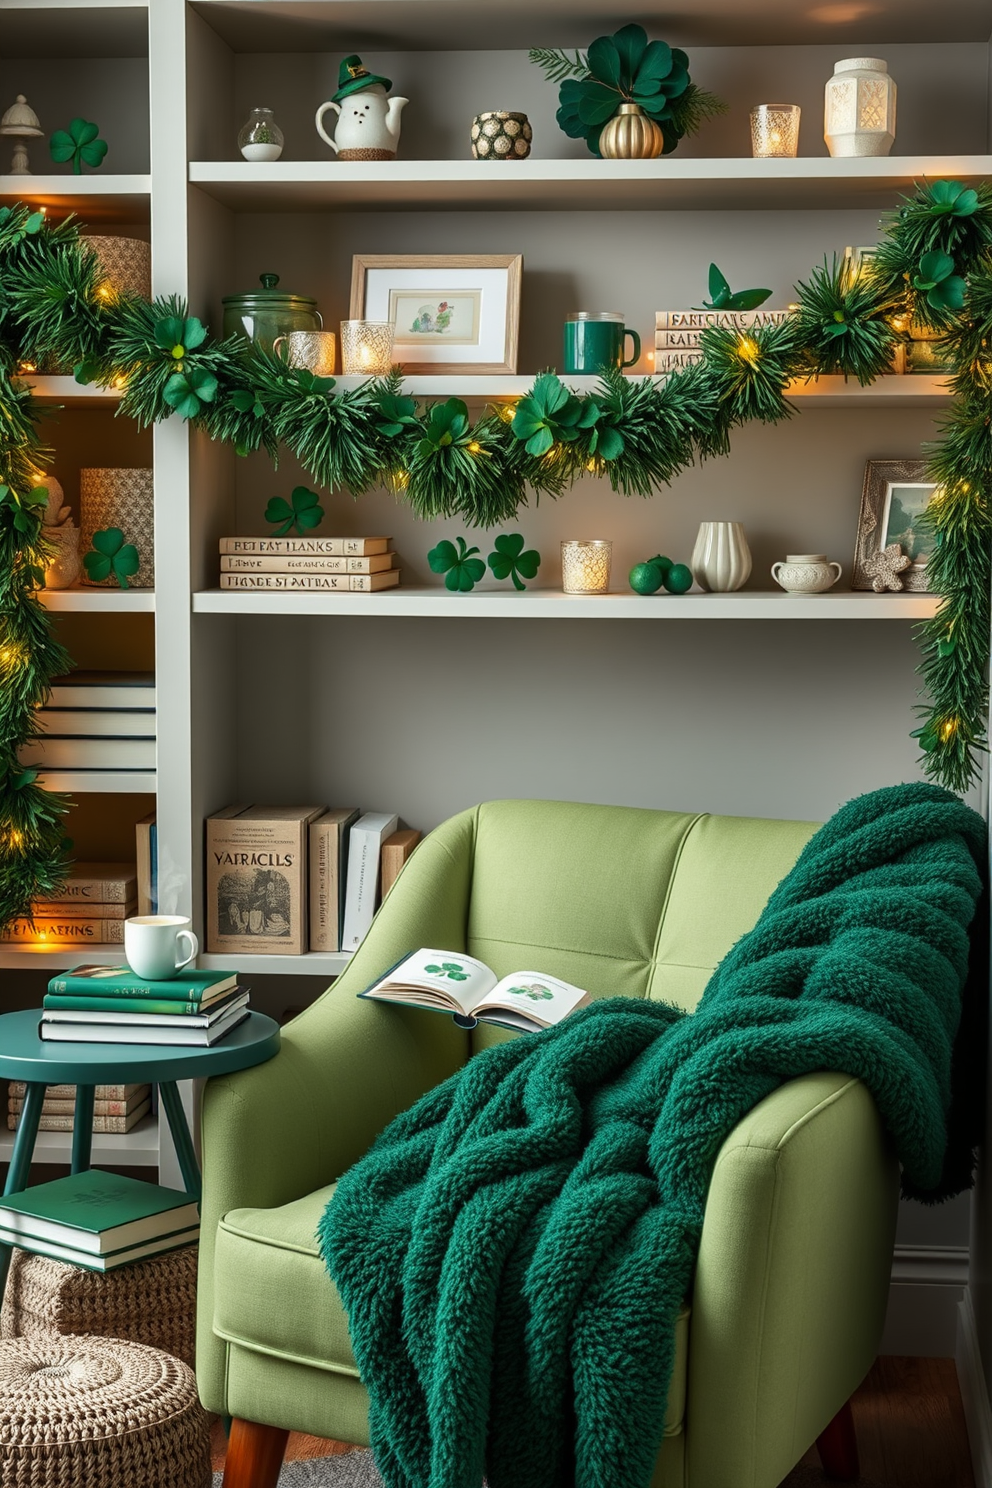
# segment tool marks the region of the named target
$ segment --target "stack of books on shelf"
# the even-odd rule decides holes
[[[150,1112],[152,1091],[149,1084],[95,1086],[92,1132],[102,1135],[124,1135]],[[75,1085],[47,1086],[39,1129],[43,1131],[72,1132],[74,1125]],[[8,1088],[8,1130],[16,1130],[20,1120],[26,1089],[24,1082],[12,1081]]]
[[[154,677],[151,673],[77,671],[55,681],[47,704],[37,710],[36,717],[41,736],[24,745],[19,752],[20,763],[43,769],[48,777],[61,770],[86,771],[96,777],[104,771],[147,771],[156,769],[156,699]]]
[[[34,1186],[0,1200],[0,1242],[94,1271],[109,1271],[127,1263],[196,1243],[199,1233],[199,1205],[190,1194],[105,1171],[95,1169]]]
[[[762,309],[747,311],[672,310],[656,312],[655,351],[654,369],[656,374],[679,370],[701,360],[703,355],[700,343],[701,332],[707,327],[718,326],[740,331],[784,323],[790,313],[788,309]]]
[[[308,951],[351,951],[359,945],[369,927],[376,908],[419,841],[419,831],[400,828],[397,815],[373,811],[360,816],[358,808],[282,807],[236,804],[219,812],[207,820],[207,950],[219,954],[268,954],[301,955]]]
[[[215,1045],[248,1016],[249,989],[239,987],[236,973],[185,969],[169,980],[147,981],[137,977],[128,966],[81,965],[51,978],[44,1000],[40,1033],[42,1040],[59,1041],[204,1047]]]
[[[244,538],[230,537],[220,539],[220,589],[228,590],[310,591],[321,592],[374,592],[398,586],[401,577],[388,537],[323,538],[303,537]]]
[[[32,917],[13,920],[0,936],[0,940],[20,944],[53,947],[72,945],[91,946],[123,944],[124,919],[138,912],[137,869],[134,863],[77,862],[73,864],[66,880],[53,895],[32,902]]]

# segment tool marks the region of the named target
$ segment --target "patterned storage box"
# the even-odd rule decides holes
[[[123,532],[125,541],[137,547],[140,561],[138,572],[128,580],[129,586],[149,588],[154,586],[154,543],[153,470],[143,468],[85,468],[80,471],[81,550],[84,555],[91,549],[93,532],[113,527]],[[117,580],[111,575],[96,587],[117,587]],[[93,584],[84,571],[83,583]]]

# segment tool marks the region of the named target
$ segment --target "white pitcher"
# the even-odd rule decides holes
[[[338,102],[332,100],[320,106],[315,117],[316,128],[321,137],[342,160],[390,160],[395,158],[400,136],[402,110],[410,100],[397,96],[388,97],[382,84],[375,83],[349,95]],[[334,139],[326,133],[322,123],[323,117],[329,108],[338,114]]]

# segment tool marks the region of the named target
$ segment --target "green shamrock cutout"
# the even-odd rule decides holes
[[[501,534],[495,538],[495,551],[488,556],[488,564],[495,578],[501,580],[511,577],[516,590],[524,591],[526,587],[521,578],[532,579],[536,577],[541,561],[541,555],[535,550],[524,551],[524,537],[520,533]]]
[[[709,271],[708,282],[710,300],[704,300],[703,306],[694,308],[715,311],[744,311],[754,309],[764,303],[773,294],[770,289],[756,288],[732,292],[728,281],[715,263],[711,263]]]
[[[37,767],[29,767],[12,774],[8,777],[8,782],[13,790],[18,791],[33,785],[38,777],[39,771]]]
[[[459,536],[457,540],[458,548],[448,540],[443,540],[428,553],[428,562],[432,573],[445,574],[445,585],[450,591],[469,592],[486,574],[486,564],[474,555],[480,552],[478,547],[468,548],[464,538]]]
[[[929,196],[930,213],[935,216],[944,215],[962,217],[974,215],[979,205],[978,193],[973,189],[963,187],[960,182],[940,180],[925,188]]]
[[[289,503],[281,496],[271,498],[266,506],[265,521],[278,525],[274,534],[280,537],[294,530],[300,536],[306,531],[317,527],[325,515],[317,493],[303,486],[298,486],[292,491]]]
[[[44,224],[45,218],[42,212],[29,213],[19,224],[16,223],[17,211],[11,207],[5,206],[0,209],[0,235],[9,243],[21,242],[25,236],[38,234]]]
[[[440,450],[453,445],[464,446],[471,442],[470,423],[467,406],[462,399],[450,398],[444,402],[432,405],[422,426],[423,436],[417,447],[417,455],[427,457]]]
[[[436,975],[445,976],[449,979],[459,981],[465,981],[469,979],[468,975],[459,963],[443,962],[439,965],[431,963],[425,966],[425,971]]]
[[[912,279],[913,287],[924,294],[927,304],[937,310],[957,311],[963,308],[966,288],[966,282],[963,277],[954,274],[954,259],[949,255],[937,250],[924,254],[920,260],[918,272]]]
[[[265,413],[265,406],[257,392],[250,389],[238,389],[230,394],[232,404],[239,412],[246,413],[251,412],[255,418],[262,418]]]
[[[188,371],[177,372],[167,381],[162,394],[164,401],[183,418],[188,420],[197,416],[205,404],[214,402],[218,389],[218,381],[213,374],[202,368],[193,368]]]
[[[389,437],[396,437],[407,429],[419,427],[419,421],[416,415],[416,402],[413,398],[391,394],[383,394],[379,400],[379,408],[383,421],[379,426],[380,432]]]
[[[94,532],[91,551],[85,554],[83,561],[88,577],[94,582],[101,582],[114,575],[121,590],[129,587],[127,580],[138,572],[141,560],[134,544],[125,543],[123,532],[118,528],[112,527]]]
[[[165,350],[178,365],[177,370],[182,370],[181,365],[186,355],[200,345],[207,338],[207,330],[197,318],[166,317],[156,322],[153,330],[153,334],[156,345]]]
[[[6,507],[12,511],[14,529],[23,535],[30,536],[36,533],[42,516],[41,508],[46,505],[48,497],[48,489],[43,486],[36,487],[23,496],[19,496],[13,489],[6,485],[0,485],[0,507]]]
[[[99,138],[99,125],[76,117],[70,123],[67,131],[55,130],[50,141],[50,151],[53,161],[60,163],[72,161],[74,174],[80,175],[83,163],[95,169],[101,165],[108,150],[108,144]]]
[[[535,380],[531,393],[520,399],[512,420],[511,429],[516,438],[524,442],[527,453],[537,457],[547,454],[557,442],[574,442],[586,429],[594,429],[601,415],[601,408],[592,398],[584,401],[572,395],[554,373],[543,373]],[[609,458],[601,447],[602,458]]]

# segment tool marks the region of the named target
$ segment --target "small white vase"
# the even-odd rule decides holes
[[[887,63],[880,58],[859,57],[841,60],[835,64],[834,74],[825,85],[824,137],[831,157],[870,157],[887,156],[895,140],[896,118],[896,84],[888,72]]]
[[[701,589],[708,592],[731,592],[741,588],[751,573],[752,560],[742,523],[734,521],[713,521],[700,524],[690,564],[694,579]]]
[[[787,554],[785,561],[773,564],[770,571],[775,582],[789,594],[811,594],[824,592],[832,587],[842,576],[842,566],[835,561],[828,561],[825,554]]]

